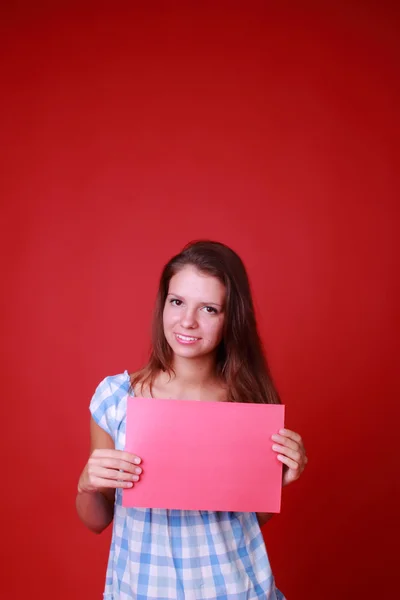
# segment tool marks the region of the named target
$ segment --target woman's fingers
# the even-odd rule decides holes
[[[272,447],[273,450],[287,457],[292,459],[296,464],[300,463],[302,459],[302,454],[297,450],[292,450],[294,449],[288,447],[275,444]]]
[[[98,465],[106,468],[126,471],[132,473],[141,473],[142,471],[141,467],[139,467],[131,462],[127,462],[126,460],[122,460],[113,458],[104,458],[97,456],[92,455],[89,460],[89,464],[94,466]]]
[[[278,434],[272,435],[272,440],[275,442],[272,446],[273,451],[278,453],[277,458],[286,467],[283,471],[283,485],[287,485],[298,479],[305,468],[308,461],[301,436],[297,433],[287,429],[281,429]]]
[[[124,472],[113,469],[109,469],[99,466],[94,468],[92,472],[89,471],[90,475],[97,478],[114,480],[123,481],[138,481],[140,478],[140,474],[133,474],[129,472]]]
[[[289,467],[289,469],[295,470],[295,471],[299,469],[299,465],[297,462],[290,458],[286,456],[279,454],[278,453],[277,458],[277,459],[284,464]]]
[[[299,443],[292,440],[292,439],[285,437],[281,435],[272,435],[272,439],[273,441],[278,443],[279,444],[284,445],[293,450],[298,450],[299,446]]]
[[[82,491],[95,491],[104,488],[130,488],[139,480],[142,472],[142,468],[138,466],[141,462],[140,457],[124,451],[112,449],[95,449],[91,455],[78,485],[78,489]]]
[[[98,490],[102,488],[130,488],[134,485],[134,481],[127,481],[107,479],[103,479],[99,477],[94,477],[91,481],[91,485],[92,485],[94,489]]]
[[[302,440],[301,436],[297,433],[287,429],[282,429],[278,431],[281,436],[282,436],[290,439],[298,444],[302,444]]]
[[[137,465],[141,463],[141,458],[133,454],[124,451],[112,449],[95,449],[90,457],[102,458],[106,458],[120,460],[135,464]]]
[[[274,451],[278,451],[294,460],[303,467],[307,464],[308,460],[302,439],[300,435],[290,430],[285,429],[280,431],[280,435],[272,435],[272,439],[275,443],[272,447]]]

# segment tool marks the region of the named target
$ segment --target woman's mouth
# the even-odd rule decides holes
[[[188,345],[189,344],[193,344],[200,340],[201,338],[174,333],[177,340],[179,343]]]

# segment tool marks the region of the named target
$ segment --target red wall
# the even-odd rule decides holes
[[[287,408],[287,425],[303,434],[311,460],[302,480],[284,491],[283,513],[264,529],[277,582],[290,600],[386,597],[394,581],[395,488],[398,477],[398,346],[395,328],[398,323],[398,273],[397,254],[398,184],[394,158],[398,145],[398,30],[394,10],[389,3],[324,4],[324,12],[315,7],[269,9],[267,3],[187,3],[185,10],[172,3],[134,3],[138,8],[95,8],[82,1],[79,8],[18,2],[1,14],[1,163],[1,190],[4,231],[1,237],[4,324],[2,362],[3,399],[2,456],[2,594],[9,599],[100,599],[110,533],[95,537],[78,522],[74,506],[76,482],[88,454],[88,402],[98,382],[106,375],[137,368],[147,356],[149,325],[158,276],[165,261],[192,238],[207,237],[229,243],[244,257],[252,280],[261,329],[275,377]]]

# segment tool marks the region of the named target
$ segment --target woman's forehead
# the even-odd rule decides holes
[[[195,297],[199,295],[216,297],[220,300],[224,299],[226,294],[225,285],[216,277],[203,272],[192,266],[186,266],[179,271],[171,278],[169,286],[169,293],[176,294],[183,296]],[[207,299],[205,296],[203,300]]]

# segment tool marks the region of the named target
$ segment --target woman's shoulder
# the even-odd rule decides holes
[[[110,375],[101,380],[97,386],[91,400],[91,408],[95,408],[101,405],[105,405],[109,406],[113,404],[118,404],[119,400],[130,392],[131,385],[129,372],[125,370],[124,372],[114,375]]]
[[[157,383],[158,375],[152,378],[151,390],[150,387],[150,383],[148,374],[144,368],[138,371],[128,375],[130,383],[130,389],[131,395],[138,397],[144,397],[149,398],[153,397],[154,390],[157,386],[156,381]]]
[[[127,370],[120,373],[106,376],[98,385],[98,389],[106,390],[111,393],[115,392],[121,388],[125,389],[130,387],[131,380],[130,375]]]
[[[98,385],[94,393],[90,402],[90,411],[95,422],[113,437],[119,421],[124,417],[126,406],[126,400],[131,388],[129,372],[125,371],[115,375],[110,375],[104,378]]]

